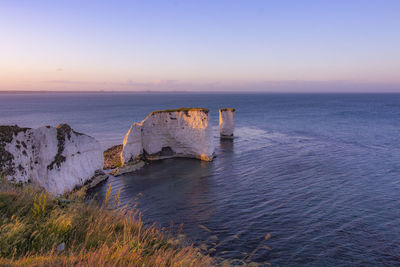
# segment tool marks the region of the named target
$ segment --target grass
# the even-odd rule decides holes
[[[178,112],[182,111],[186,112],[191,111],[203,111],[204,113],[208,113],[209,111],[208,109],[204,108],[186,108],[182,107],[182,108],[173,109],[161,110],[151,112],[150,115],[159,113],[170,112]]]
[[[106,205],[100,205],[86,202],[84,188],[64,198],[57,198],[45,192],[30,186],[17,186],[9,184],[3,180],[0,185],[0,266],[7,266],[211,266],[215,264],[215,259],[201,253],[199,249],[185,243],[174,237],[169,237],[162,231],[155,227],[144,227],[139,213],[134,210],[109,208],[118,206],[119,200],[119,194],[113,197],[109,196]]]
[[[120,154],[121,154],[123,147],[123,145],[117,145],[113,146],[104,151],[104,169],[114,169],[118,167],[121,167],[122,165]]]
[[[243,258],[226,260],[209,256],[215,252],[216,248],[222,244],[211,230],[201,224],[199,227],[210,234],[209,243],[203,243],[198,248],[189,244],[183,235],[172,235],[154,226],[146,227],[142,222],[140,213],[134,209],[129,210],[125,208],[118,209],[120,202],[120,190],[113,197],[110,183],[105,200],[102,204],[87,201],[85,187],[64,197],[55,197],[44,191],[30,185],[22,186],[8,183],[0,172],[0,266],[194,266],[269,266],[268,262],[260,263],[252,262],[253,257],[257,251],[271,249],[263,243],[270,238],[270,234],[266,235],[263,241],[250,253],[243,253]]]

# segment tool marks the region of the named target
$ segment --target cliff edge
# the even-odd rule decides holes
[[[57,127],[46,126],[35,129],[27,128],[21,128],[17,126],[0,126],[0,172],[4,174],[9,181],[26,183],[29,182],[36,184],[50,192],[57,195],[70,191],[91,181],[98,182],[100,176],[102,180],[107,177],[102,171],[103,163],[103,152],[99,142],[90,136],[73,131],[69,125],[65,124],[61,124]]]

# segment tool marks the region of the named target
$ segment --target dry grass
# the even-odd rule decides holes
[[[84,192],[80,191],[65,198],[55,198],[47,193],[28,186],[23,188],[10,185],[2,181],[0,188],[0,265],[11,266],[210,266],[215,264],[214,259],[201,253],[198,249],[191,246],[185,246],[177,239],[169,238],[161,231],[154,227],[144,227],[140,216],[136,211],[120,210],[112,209],[88,203],[83,200]],[[114,202],[119,200],[114,196]]]

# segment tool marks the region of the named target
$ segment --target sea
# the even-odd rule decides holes
[[[155,162],[134,173],[111,178],[91,191],[94,197],[102,200],[111,182],[113,195],[121,188],[120,199],[122,205],[138,209],[147,225],[154,225],[172,232],[176,231],[214,257],[239,262],[257,262],[262,265],[283,266],[400,266],[400,94],[290,94],[246,93],[13,93],[0,93],[0,124],[34,127],[67,123],[75,130],[92,136],[101,142],[104,149],[122,142],[131,124],[142,121],[151,111],[183,107],[208,107],[213,128],[216,157],[211,163],[192,159],[171,159]],[[220,140],[218,130],[218,108],[236,108],[235,138],[231,140]]]

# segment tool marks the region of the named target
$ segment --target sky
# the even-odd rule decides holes
[[[400,1],[396,0],[300,0],[259,1],[255,0],[141,1],[110,1],[68,0],[64,1],[0,0],[0,91],[13,90],[98,91],[254,91],[277,92],[400,92]]]

